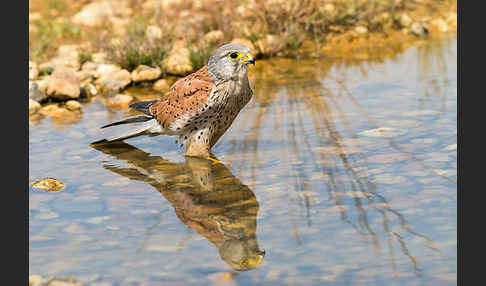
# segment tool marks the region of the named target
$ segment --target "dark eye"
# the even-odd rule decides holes
[[[238,56],[239,55],[235,52],[234,52],[230,54],[230,56],[232,59],[236,59]]]

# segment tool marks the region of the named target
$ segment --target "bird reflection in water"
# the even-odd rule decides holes
[[[259,249],[256,234],[256,219],[259,208],[258,202],[253,192],[230,172],[224,164],[216,163],[206,159],[191,157],[185,157],[185,163],[175,163],[165,160],[159,156],[153,156],[124,142],[115,142],[109,144],[91,145],[96,149],[128,164],[128,168],[118,167],[111,164],[104,164],[104,168],[130,179],[146,182],[158,190],[171,205],[180,221],[194,230],[215,245],[219,252],[220,257],[234,270],[248,270],[258,267],[262,262],[266,252]]]

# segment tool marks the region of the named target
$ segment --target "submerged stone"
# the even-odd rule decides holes
[[[361,133],[357,133],[362,136],[375,137],[394,137],[408,133],[407,132],[407,131],[403,129],[399,129],[387,127],[379,127],[381,128],[372,129],[360,132]]]
[[[58,191],[64,188],[65,184],[58,180],[53,178],[48,177],[41,179],[37,180],[30,185],[34,188],[45,190],[48,191]]]

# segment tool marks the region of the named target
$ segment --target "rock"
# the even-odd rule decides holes
[[[94,75],[99,65],[100,64],[95,63],[91,61],[88,61],[84,63],[81,68],[81,71],[88,72],[90,72]]]
[[[385,12],[377,16],[376,20],[384,29],[388,29],[389,28],[393,25],[393,21],[390,13],[386,12]]]
[[[159,26],[151,25],[146,28],[145,35],[146,36],[148,40],[152,41],[161,39],[163,34],[161,29]]]
[[[51,104],[44,106],[39,110],[39,114],[40,113],[44,115],[49,116],[55,113],[59,108],[57,104]]]
[[[446,21],[441,18],[436,18],[438,19],[434,19],[431,23],[431,25],[435,27],[438,31],[442,32],[446,32],[450,29],[449,28],[447,24]]]
[[[34,100],[29,98],[29,114],[33,114],[37,112],[39,109],[40,111],[41,106],[38,102]]]
[[[42,277],[38,275],[30,275],[29,278],[29,286],[33,286],[38,283],[42,281]]]
[[[156,81],[153,86],[153,89],[160,92],[164,93],[168,91],[169,91],[170,87],[170,83],[165,79],[161,79],[157,81]]]
[[[37,78],[39,73],[39,71],[36,63],[31,61],[29,61],[29,80],[33,80]]]
[[[46,282],[40,285],[41,286],[83,286],[83,284],[79,282],[78,282],[73,278],[69,276],[65,278],[52,278],[50,279]]]
[[[220,30],[214,30],[212,31],[211,31],[206,34],[205,35],[203,40],[205,44],[210,45],[216,44],[217,43],[221,41],[224,37],[224,33]]]
[[[45,73],[49,74],[53,72],[55,68],[55,64],[51,61],[45,62],[38,65],[38,68],[39,72],[45,74]]]
[[[373,137],[386,137],[386,138],[399,136],[407,133],[407,130],[403,129],[399,129],[387,127],[379,127],[381,128],[372,129],[363,131],[359,133],[358,134],[362,136]]]
[[[399,16],[398,21],[399,25],[403,28],[409,27],[411,25],[412,21],[412,20],[409,15],[404,13]]]
[[[80,66],[78,46],[74,45],[63,45],[58,48],[58,55],[49,61],[42,64],[38,66],[39,72],[46,73],[52,73],[56,68],[61,67],[70,68],[75,70],[79,70]]]
[[[58,108],[52,111],[49,115],[51,120],[54,125],[64,126],[65,125],[72,124],[78,122],[82,119],[82,113],[78,111],[71,111],[65,108],[59,107]]]
[[[153,68],[148,66],[143,65],[139,65],[136,69],[132,71],[131,76],[132,81],[137,82],[154,80],[158,79],[161,75],[161,69],[157,67]]]
[[[80,94],[80,82],[74,70],[62,67],[57,67],[52,75],[47,78],[47,95],[54,98],[63,100],[73,98],[78,98]]]
[[[91,55],[91,61],[96,64],[102,64],[106,63],[108,58],[106,53],[102,52],[98,52],[100,53],[95,53]]]
[[[113,73],[117,71],[119,71],[122,69],[118,66],[113,64],[99,64],[96,69],[94,73],[94,75],[96,78],[100,78],[106,75],[107,74]]]
[[[64,188],[65,184],[59,180],[55,179],[56,178],[45,177],[45,178],[34,181],[36,182],[31,183],[32,188],[40,189],[48,191],[58,191]]]
[[[100,74],[98,75],[100,76],[95,82],[98,87],[106,91],[120,91],[126,87],[131,81],[131,77],[130,73],[126,70],[122,69],[114,70],[109,72]],[[97,69],[97,73],[100,71]]]
[[[97,90],[95,86],[91,83],[87,83],[87,84],[81,86],[81,95],[84,97],[89,97],[94,96],[97,94]]]
[[[330,3],[328,3],[323,6],[322,10],[330,16],[331,16],[335,15],[336,9],[334,5]]]
[[[86,70],[76,71],[76,75],[79,81],[82,82],[90,81],[92,80],[94,76],[94,73],[95,72]]]
[[[456,28],[457,26],[457,13],[450,13],[446,20],[448,25],[451,27]]]
[[[167,73],[175,75],[185,75],[193,71],[193,68],[190,57],[190,50],[188,49],[184,40],[177,40],[173,45],[167,56],[161,61],[161,66]]]
[[[359,34],[366,34],[368,31],[367,27],[363,26],[357,26],[355,29],[355,31]]]
[[[46,81],[40,81],[36,82],[29,82],[29,98],[39,102],[43,101],[43,100],[48,98],[48,97],[45,91],[47,86],[46,85]],[[42,86],[43,88],[40,87]]]
[[[71,111],[66,108],[60,107],[56,104],[50,104],[41,108],[39,111],[40,114],[51,117],[51,120],[55,123],[59,125],[67,124],[72,123],[79,121],[81,113],[79,112],[75,112]]]
[[[105,20],[111,21],[114,17],[124,17],[128,16],[132,14],[132,10],[128,6],[127,1],[119,1],[113,0],[111,1],[103,1],[95,2],[85,5],[80,12],[79,12],[72,18],[72,22],[76,24],[94,27],[102,25]]]
[[[428,34],[428,32],[427,28],[423,27],[425,26],[417,22],[414,22],[410,27],[410,32],[414,35],[418,37],[424,36]]]
[[[268,55],[272,55],[278,53],[284,46],[284,42],[280,36],[276,35],[268,34],[265,38],[257,41],[256,45],[262,54]]]
[[[258,51],[250,40],[245,39],[241,38],[236,38],[232,40],[231,43],[236,43],[244,45],[250,48],[250,54],[251,52],[253,56],[256,56],[258,52]]]
[[[42,19],[42,15],[38,12],[30,12],[29,10],[29,23],[37,21]]]
[[[112,107],[121,106],[127,106],[132,102],[134,98],[132,96],[124,94],[118,94],[106,100],[106,106]]]
[[[71,111],[79,110],[83,107],[82,106],[78,101],[72,100],[68,100],[65,104],[66,109],[70,110]]]
[[[145,9],[149,10],[160,9],[165,10],[181,4],[183,0],[166,0],[162,1],[158,0],[148,0],[143,3],[143,4],[142,8]],[[196,4],[198,3],[192,3],[194,4],[192,5]],[[190,1],[193,2],[197,2],[195,1]]]

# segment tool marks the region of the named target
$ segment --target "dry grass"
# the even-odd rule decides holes
[[[51,5],[59,11],[57,16],[50,15],[35,23],[37,31],[31,34],[33,40],[29,47],[29,56],[34,59],[46,54],[52,54],[52,50],[58,44],[59,40],[75,38],[92,43],[92,51],[106,51],[113,62],[129,70],[135,68],[138,64],[157,65],[164,56],[175,39],[185,38],[191,50],[191,59],[195,67],[201,66],[207,59],[214,46],[224,42],[228,42],[235,38],[241,38],[251,41],[261,56],[271,56],[278,53],[263,51],[261,47],[267,35],[277,35],[281,44],[278,55],[291,56],[307,41],[321,44],[335,35],[342,34],[359,26],[364,26],[371,32],[385,33],[389,30],[397,30],[396,16],[406,11],[411,13],[419,8],[432,14],[446,4],[452,8],[456,0],[424,0],[420,1],[402,0],[261,0],[238,1],[234,0],[223,1],[217,0],[183,1],[168,7],[164,6],[165,1],[155,1],[151,8],[147,8],[145,0],[133,0],[127,1],[134,12],[125,33],[121,33],[108,24],[102,33],[92,32],[72,25],[66,16],[62,22],[55,18],[61,18],[62,7],[71,7],[66,13],[71,16],[82,7],[78,3],[75,9],[70,6],[73,0],[48,0],[46,5],[30,5],[44,13],[53,10],[37,8]],[[153,42],[146,38],[145,31],[150,24],[160,27],[164,34],[162,40]],[[213,43],[206,43],[202,40],[207,33],[216,30],[223,31],[223,38]]]

